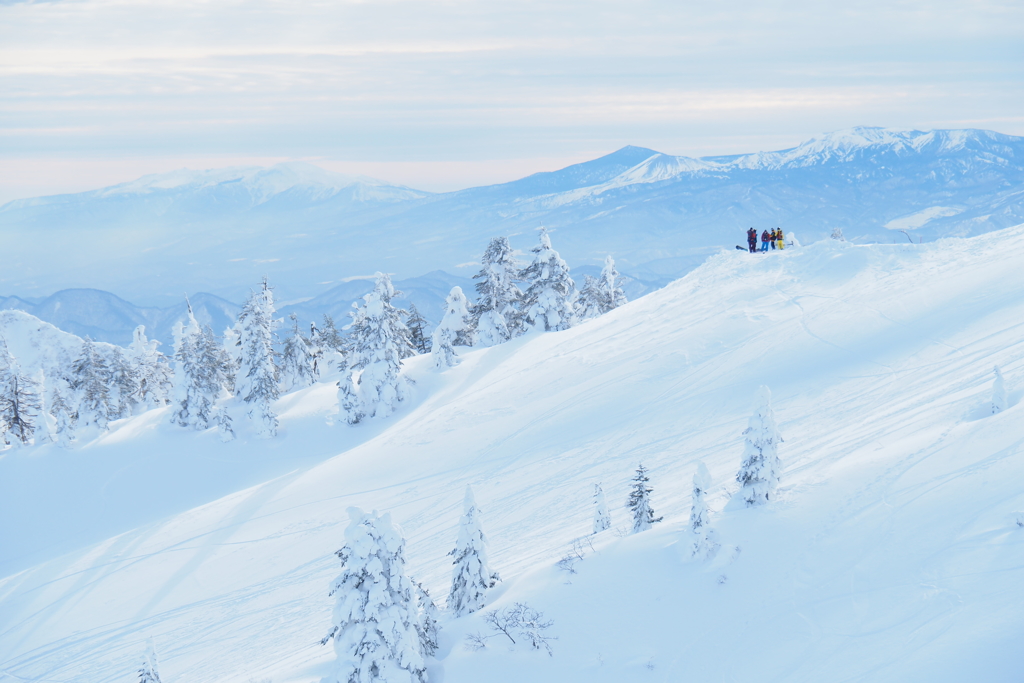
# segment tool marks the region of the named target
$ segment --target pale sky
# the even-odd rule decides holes
[[[630,143],[689,157],[788,148],[816,134],[861,124],[916,129],[976,127],[1024,136],[1024,2],[1013,0],[702,1],[426,0],[363,1],[87,0],[20,2],[0,0],[0,200],[90,189],[165,170],[305,160],[333,170],[365,174],[433,192],[504,181],[596,157]]]

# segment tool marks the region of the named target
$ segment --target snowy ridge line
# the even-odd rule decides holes
[[[976,238],[925,245],[852,245],[829,241],[766,256],[724,252],[670,287],[568,330],[463,353],[461,364],[438,373],[425,355],[409,362],[418,397],[399,407],[386,429],[333,447],[338,456],[298,468],[288,481],[174,516],[141,534],[126,534],[121,547],[91,547],[0,580],[0,628],[19,623],[19,643],[0,640],[0,667],[40,677],[80,674],[100,683],[124,679],[143,651],[140,633],[112,641],[96,636],[113,625],[152,623],[166,680],[245,681],[257,674],[288,683],[309,683],[329,674],[335,657],[314,643],[331,622],[325,592],[337,570],[338,527],[346,504],[391,511],[404,530],[409,570],[439,597],[451,576],[449,551],[456,541],[461,487],[471,481],[485,515],[491,564],[506,580],[489,598],[488,610],[525,603],[553,621],[554,657],[530,650],[466,649],[464,636],[486,627],[481,614],[444,622],[436,658],[446,681],[642,680],[643,676],[821,681],[843,676],[858,681],[1015,680],[1012,638],[1020,629],[1018,568],[1024,561],[1024,542],[1011,515],[1024,506],[1017,484],[1024,470],[1020,399],[1024,270],[1015,246],[1024,235],[1023,226]],[[770,385],[783,442],[779,496],[766,505],[748,509],[733,494],[757,386]],[[279,443],[299,452],[338,444],[339,430],[316,427],[335,397],[309,389],[288,398],[301,416],[281,416],[283,440],[250,442],[251,459]],[[722,548],[708,561],[693,559],[687,522],[698,459],[708,466],[707,515]],[[630,476],[640,461],[650,470],[651,505],[667,521],[619,540]],[[607,494],[611,527],[569,574],[553,565],[573,540],[592,531],[591,493],[598,482]],[[133,437],[157,458],[172,460],[201,443],[201,435],[182,433],[160,442]],[[989,412],[993,364],[1004,367],[1009,401],[1001,415]],[[180,541],[212,529],[218,540],[180,551]],[[209,606],[228,594],[236,601],[225,613]],[[112,572],[108,560],[120,556],[139,560]],[[75,585],[81,570],[90,578],[87,594]],[[295,567],[320,567],[300,580]]]

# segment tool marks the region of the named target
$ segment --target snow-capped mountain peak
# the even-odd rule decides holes
[[[345,189],[355,189],[362,198],[377,198],[403,190],[411,196],[401,198],[411,198],[428,194],[362,175],[350,175],[333,172],[305,162],[283,162],[270,167],[242,166],[217,169],[195,170],[185,168],[165,173],[146,175],[136,180],[97,191],[97,196],[141,195],[164,191],[197,191],[220,186],[235,185],[245,190],[259,203],[290,190],[299,190],[316,198],[330,197]]]

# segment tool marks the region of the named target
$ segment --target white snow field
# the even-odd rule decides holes
[[[1024,225],[980,236],[918,245],[853,245],[829,240],[768,255],[724,252],[666,288],[565,332],[534,334],[500,346],[464,353],[462,364],[438,374],[424,355],[407,363],[416,396],[390,418],[355,427],[329,423],[337,401],[326,383],[280,399],[281,436],[264,442],[245,434],[226,446],[215,435],[171,428],[159,411],[114,424],[109,434],[70,453],[50,446],[7,453],[0,463],[4,487],[35,490],[0,522],[37,564],[0,580],[0,681],[130,682],[153,637],[165,683],[314,682],[329,671],[334,649],[318,644],[329,628],[333,600],[327,597],[351,504],[390,512],[407,534],[409,568],[443,605],[465,484],[472,483],[490,541],[491,564],[505,579],[492,595],[494,608],[525,602],[552,620],[553,656],[493,637],[479,652],[466,647],[466,633],[488,633],[480,613],[446,623],[431,682],[823,681],[1020,681],[1024,675],[1019,646],[1024,626],[1024,419],[1020,402],[1024,378]],[[769,385],[781,434],[783,471],[777,500],[747,509],[729,500],[758,386]],[[708,501],[721,549],[709,562],[691,559],[687,526],[692,478],[701,459],[714,477]],[[630,523],[623,508],[633,472],[640,461],[650,470],[654,511],[666,519],[646,533],[623,536]],[[597,535],[572,574],[555,566],[573,541],[592,529],[591,493],[600,481],[611,505],[612,529]],[[271,480],[194,508],[191,476],[204,491],[246,486],[248,460]],[[98,517],[109,540],[78,548],[57,529]],[[1011,405],[996,416],[988,409],[995,364],[1003,368]],[[45,561],[12,527],[63,538]],[[75,494],[103,483],[80,475],[91,461],[110,476],[105,494]]]

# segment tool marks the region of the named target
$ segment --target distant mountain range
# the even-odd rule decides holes
[[[653,282],[670,280],[691,270],[709,254],[742,242],[746,227],[783,227],[805,241],[823,238],[836,226],[857,241],[930,240],[944,236],[976,234],[1024,222],[1024,138],[977,130],[916,131],[858,128],[820,136],[790,150],[694,159],[631,146],[595,160],[508,183],[435,195],[362,177],[341,176],[307,164],[281,164],[273,167],[173,172],[87,193],[14,201],[0,208],[0,227],[6,246],[0,289],[28,298],[67,288],[97,287],[146,306],[165,308],[179,304],[185,291],[204,291],[236,303],[266,274],[282,300],[327,296],[329,290],[382,269],[402,280],[439,270],[470,277],[489,238],[506,234],[524,254],[536,241],[534,230],[542,224],[551,229],[554,245],[573,268],[594,267],[610,252],[625,273]]]

